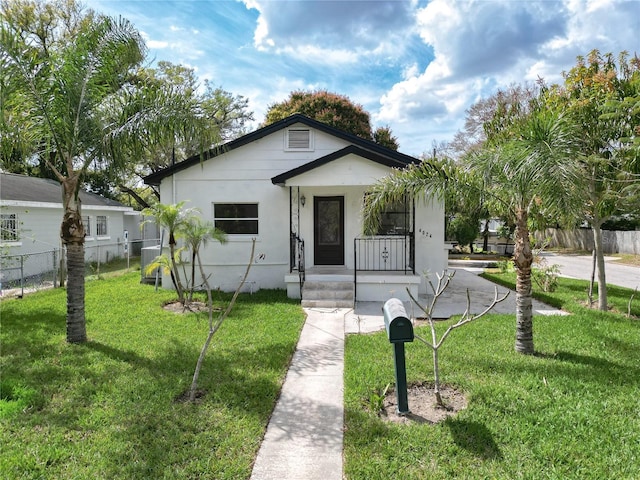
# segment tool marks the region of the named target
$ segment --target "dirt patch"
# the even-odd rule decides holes
[[[446,406],[442,407],[436,405],[433,388],[433,385],[426,383],[419,383],[408,386],[407,391],[410,414],[402,415],[397,414],[397,402],[395,390],[389,390],[385,397],[382,418],[394,423],[406,424],[409,423],[438,423],[449,417],[455,416],[458,412],[466,408],[468,403],[466,397],[463,392],[452,386],[445,385],[440,387],[441,396]]]
[[[175,398],[174,401],[176,403],[189,403],[189,397],[190,391],[186,390]],[[206,390],[197,388],[195,395],[194,403],[198,404],[202,402],[207,393]]]
[[[197,313],[208,312],[208,307],[207,303],[199,301],[194,301],[183,304],[177,301],[173,301],[168,303],[163,306],[163,309],[177,314],[193,313]],[[215,307],[214,306],[214,312],[220,310]]]

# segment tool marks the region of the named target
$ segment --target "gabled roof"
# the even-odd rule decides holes
[[[399,167],[405,166],[411,163],[416,163],[420,160],[390,149],[374,142],[357,136],[313,119],[301,114],[295,114],[291,116],[209,150],[200,155],[195,155],[183,161],[147,176],[143,179],[146,184],[153,185],[159,185],[162,179],[180,171],[240,147],[295,124],[300,123],[347,141],[356,146],[360,147],[362,151],[367,151],[372,154],[376,154],[380,158],[385,157],[392,161],[397,161]]]
[[[0,200],[4,201],[27,202],[55,203],[62,205],[62,188],[60,183],[56,180],[25,176],[17,174],[0,172]],[[101,206],[108,207],[126,207],[124,204],[101,196],[93,193],[81,191],[80,198],[83,205]]]
[[[278,185],[284,185],[288,179],[312,170],[328,163],[332,161],[346,156],[352,154],[359,156],[388,167],[405,168],[408,163],[404,161],[397,160],[386,155],[382,155],[362,148],[354,145],[351,145],[325,156],[317,159],[276,176],[271,179],[273,184]]]

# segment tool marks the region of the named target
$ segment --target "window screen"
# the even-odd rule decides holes
[[[247,234],[258,235],[258,203],[216,203],[214,206],[214,223],[216,227],[228,234]]]

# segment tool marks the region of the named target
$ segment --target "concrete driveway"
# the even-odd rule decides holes
[[[542,254],[550,266],[556,264],[560,266],[560,274],[565,277],[586,280],[590,280],[592,269],[592,255],[564,255],[548,252]],[[637,288],[640,289],[640,267],[619,264],[616,257],[605,256],[605,265],[606,283],[633,289]]]
[[[500,297],[509,290],[509,294],[506,300],[496,305],[491,313],[515,314],[515,292],[491,282],[479,276],[484,268],[462,267],[455,267],[449,266],[450,270],[456,272],[449,286],[438,300],[434,312],[434,318],[441,319],[446,319],[453,315],[460,315],[464,313],[467,307],[467,290],[471,298],[470,313],[475,314],[482,312],[492,303],[496,294]],[[382,308],[384,301],[378,302],[357,302],[355,309],[345,311],[344,319],[346,333],[361,333],[372,332],[384,329],[384,323],[382,315]],[[533,299],[532,304],[534,315],[563,315],[567,313]],[[421,312],[410,302],[405,302],[406,313],[413,318],[421,316]],[[420,296],[420,300],[426,304],[428,298]]]

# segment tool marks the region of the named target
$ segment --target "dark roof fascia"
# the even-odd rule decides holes
[[[342,149],[288,171],[274,177],[271,180],[274,185],[284,186],[287,180],[329,163],[337,159],[342,158],[350,154],[356,155],[388,167],[403,168],[407,166],[406,162],[402,161],[361,148],[354,145],[350,145]]]
[[[262,138],[273,133],[297,123],[301,123],[334,136],[371,151],[394,159],[407,165],[411,163],[419,163],[418,159],[383,146],[313,119],[301,114],[293,115],[238,138],[211,149],[201,154],[195,155],[162,170],[153,173],[143,178],[144,183],[150,185],[159,185],[162,179],[178,172]]]

